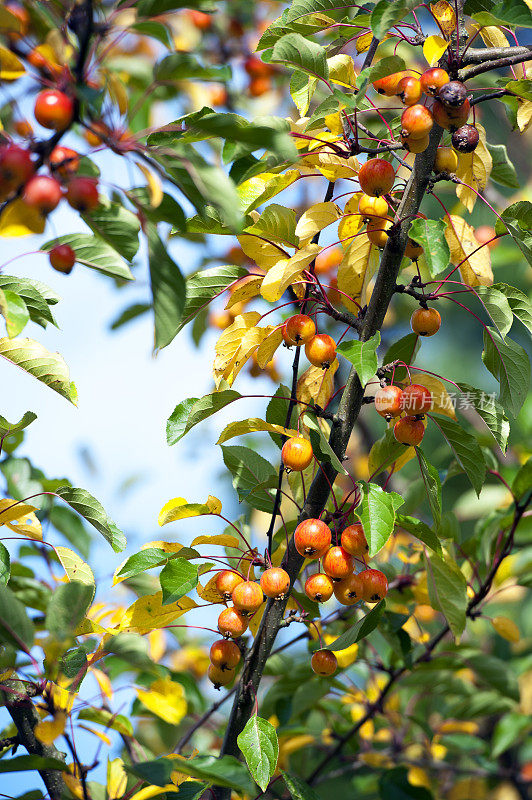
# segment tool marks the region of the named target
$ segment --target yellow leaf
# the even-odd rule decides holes
[[[164,505],[159,514],[158,521],[159,527],[171,522],[186,518],[212,514],[219,515],[222,508],[222,503],[215,497],[209,495],[206,503],[188,503],[185,498],[175,498],[169,501]]]
[[[480,35],[487,47],[493,47],[500,48],[509,46],[509,41],[500,28],[495,26],[488,26],[484,27],[473,25],[473,28],[480,31]]]
[[[338,179],[345,178],[355,178],[359,170],[359,164],[356,156],[345,158],[337,154],[326,146],[322,145],[322,149],[317,153],[311,153],[303,157],[300,163],[316,170],[333,183]],[[322,133],[319,138],[324,138]],[[319,141],[316,146],[321,144]]]
[[[254,235],[245,233],[237,237],[237,238],[245,254],[261,269],[267,270],[274,266],[279,260],[289,258],[289,254],[279,245],[278,245]]]
[[[231,547],[235,548],[240,546],[240,541],[236,536],[225,534],[220,534],[216,535],[201,535],[195,538],[191,544],[191,548],[201,544],[216,545],[226,547]]]
[[[77,800],[84,800],[85,795],[81,781],[79,778],[64,771],[62,776],[65,783],[67,787]]]
[[[156,548],[162,549],[166,552],[171,553],[176,553],[182,550],[185,546],[179,543],[175,542],[166,542],[158,540],[146,543],[141,546],[141,549]],[[121,566],[125,563],[129,559],[125,559]],[[119,572],[121,567],[119,567],[117,571]]]
[[[238,303],[245,302],[260,294],[260,288],[264,277],[260,275],[247,278],[232,292],[225,307],[228,310]]]
[[[364,34],[358,37],[356,41],[356,49],[359,54],[367,51],[369,48],[373,39],[373,34],[370,30],[370,32]]]
[[[178,602],[162,605],[162,591],[152,595],[146,595],[139,598],[122,614],[118,630],[146,634],[152,630],[171,625],[174,621],[191,609],[197,607],[196,603],[188,597],[181,598]]]
[[[334,390],[334,376],[338,368],[338,359],[336,359],[326,371],[316,366],[311,366],[302,374],[298,380],[296,393],[297,399],[305,403],[314,403],[323,408],[326,406]]]
[[[13,33],[21,33],[21,20],[4,6],[0,6],[0,29],[2,34]]]
[[[286,428],[282,426],[267,422],[258,418],[250,418],[240,421],[232,422],[224,428],[216,444],[221,444],[236,436],[247,434],[254,432],[260,432],[264,431],[277,433],[284,436],[293,437],[299,436],[296,430]]]
[[[254,613],[249,623],[249,630],[254,638],[255,638],[266,608],[266,604],[263,604],[258,611]]]
[[[358,644],[356,643],[349,647],[339,651],[335,651],[335,655],[337,659],[338,665],[341,668],[346,668],[355,662],[358,654]],[[323,637],[324,644],[327,646],[331,644],[337,637],[330,634],[325,634]]]
[[[257,362],[260,368],[264,369],[271,360],[275,352],[282,343],[283,341],[282,331],[281,327],[276,327],[263,341],[258,348],[256,352]]]
[[[520,632],[518,627],[513,620],[503,616],[497,616],[491,620],[493,628],[503,638],[513,643],[518,643],[520,639]]]
[[[259,327],[254,327],[246,331],[242,339],[241,344],[230,370],[225,370],[221,376],[216,376],[217,385],[218,387],[220,378],[225,378],[229,386],[231,386],[239,373],[246,363],[253,355],[261,344],[275,331],[278,326],[271,325],[263,328]]]
[[[163,787],[153,786],[147,786],[141,789],[130,797],[130,800],[151,800],[151,798],[165,794],[170,791],[175,793],[175,784],[169,784]]]
[[[486,246],[478,249],[479,244],[474,234],[474,229],[460,217],[456,215],[449,215],[446,219],[445,237],[450,249],[451,261],[456,267],[460,263],[460,272],[465,283],[472,287],[480,285],[492,285],[493,279],[489,250]]]
[[[275,302],[281,298],[285,291],[301,274],[306,267],[313,261],[320,250],[319,244],[310,244],[295,253],[296,254],[287,260],[283,259],[270,269],[264,279],[261,289],[261,294],[264,299],[269,302]]]
[[[262,316],[257,312],[246,312],[237,316],[232,324],[222,333],[215,346],[215,358],[213,366],[213,373],[216,385],[218,387],[223,377],[227,378],[236,362],[238,355],[240,351],[243,338],[248,330],[256,326]]]
[[[121,758],[117,758],[111,761],[108,758],[107,769],[107,782],[106,786],[107,790],[107,796],[108,800],[118,800],[124,795],[127,785],[127,774],[124,769],[124,763]]]
[[[243,210],[248,213],[253,209],[263,204],[268,200],[277,195],[300,178],[301,174],[298,169],[289,170],[282,174],[271,173],[262,173],[261,175],[250,178],[237,187],[237,192],[240,197],[243,206]]]
[[[167,677],[154,681],[147,690],[137,690],[138,699],[153,713],[169,724],[176,725],[186,716],[187,706],[182,685]]]
[[[377,440],[373,445],[369,453],[367,467],[368,475],[371,476],[380,472],[383,464],[382,453],[380,446],[382,440]],[[416,452],[414,447],[406,447],[399,457],[395,461],[390,463],[385,469],[394,473],[399,472],[406,463],[416,456]]]
[[[342,296],[342,303],[350,310],[356,313],[358,309],[355,303],[350,301],[348,298],[355,300],[361,297],[371,253],[374,247],[366,235],[361,235],[351,241],[338,268],[337,279],[337,286],[340,291],[344,293]]]
[[[161,181],[159,177],[155,172],[151,170],[145,165],[137,162],[136,165],[146,179],[150,202],[150,206],[153,208],[157,208],[162,202],[164,194]]]
[[[0,237],[12,238],[44,233],[45,225],[45,217],[39,213],[36,209],[29,206],[21,199],[17,198],[8,204],[2,212],[0,216]]]
[[[66,547],[60,546],[56,546],[55,551],[64,569],[69,581],[77,581],[95,587],[95,580],[92,570],[86,562],[72,550]]]
[[[433,403],[431,411],[444,415],[456,420],[456,416],[453,404],[444,383],[434,376],[422,372],[412,371],[412,382],[426,387],[431,394]],[[405,381],[400,384],[404,387],[410,381]]]
[[[96,730],[90,727],[79,722],[78,721],[76,726],[86,731],[100,739],[103,743],[109,747],[111,747],[111,740],[105,733]]]
[[[363,216],[355,212],[354,214],[344,215],[340,221],[338,227],[338,238],[343,248],[347,248],[354,238],[359,232],[363,224]]]
[[[110,98],[112,99],[122,115],[126,114],[128,109],[128,97],[126,89],[119,77],[116,73],[104,70],[104,73]]]
[[[327,128],[336,136],[342,136],[344,131],[343,122],[344,117],[340,111],[325,116],[324,121]],[[343,105],[340,107],[343,108]]]
[[[431,67],[436,66],[448,46],[448,42],[442,37],[438,35],[428,36],[423,45],[423,54],[426,60]]]
[[[104,672],[97,668],[91,666],[90,671],[97,682],[101,692],[106,698],[113,699],[113,690],[111,682],[108,676]]]
[[[338,54],[327,59],[327,63],[329,68],[329,78],[331,82],[347,87],[355,87],[357,77],[354,66],[353,58],[346,54]]]
[[[456,195],[471,213],[477,199],[477,194],[468,187],[470,186],[478,192],[482,192],[486,186],[492,169],[492,159],[486,144],[486,136],[485,129],[478,122],[476,126],[479,133],[479,142],[474,152],[469,154],[458,154],[458,165],[456,171],[457,176],[469,186],[456,184]]]
[[[296,235],[301,239],[307,239],[312,238],[315,234],[339,219],[341,213],[335,203],[329,202],[323,203],[316,203],[303,213],[298,222],[295,231]]]
[[[35,540],[42,541],[42,528],[40,520],[36,517],[35,513],[32,512],[25,517],[11,522],[5,523],[7,528],[20,535],[28,537]]]
[[[528,100],[519,103],[517,114],[517,125],[520,131],[521,132],[525,132],[529,127],[532,120],[532,101]]]
[[[16,520],[22,519],[23,517],[27,516],[36,510],[34,506],[20,502],[10,498],[0,499],[0,525]]]
[[[38,722],[34,729],[35,737],[42,743],[46,745],[51,745],[59,736],[63,734],[66,725],[67,717],[66,713],[60,711],[56,713],[51,720],[45,720]]]
[[[455,30],[456,26],[456,17],[454,9],[446,0],[438,0],[438,2],[430,5],[430,10],[436,20],[438,21],[445,36],[451,36]]]
[[[8,82],[13,81],[24,75],[26,71],[24,65],[16,55],[8,49],[2,45],[0,45],[0,80]]]
[[[221,597],[216,587],[217,576],[215,573],[209,580],[205,586],[200,583],[197,584],[196,591],[199,597],[205,602],[217,604],[225,604],[225,601]]]

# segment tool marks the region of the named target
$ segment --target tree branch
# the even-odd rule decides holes
[[[462,57],[461,64],[464,66],[475,64],[482,64],[488,61],[498,60],[509,57],[523,56],[532,58],[532,45],[524,46],[493,48],[478,48],[468,49]]]
[[[532,48],[526,48],[526,52],[521,52],[515,55],[503,57],[493,60],[483,62],[469,68],[463,69],[458,72],[458,80],[465,81],[478,75],[492,70],[501,69],[527,61],[532,59]]]

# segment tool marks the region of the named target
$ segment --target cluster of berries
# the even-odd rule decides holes
[[[285,322],[282,328],[282,333],[284,341],[287,347],[305,345],[305,355],[312,365],[326,369],[336,360],[336,342],[327,334],[317,334],[315,324],[312,318],[306,315],[299,314],[291,317]]]

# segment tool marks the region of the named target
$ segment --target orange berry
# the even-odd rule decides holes
[[[34,108],[34,115],[39,124],[48,129],[52,129],[58,131],[64,130],[72,123],[74,112],[74,102],[71,97],[60,91],[51,89],[53,90],[44,90],[37,95]]]
[[[311,666],[313,671],[318,675],[325,677],[334,674],[338,666],[336,657],[332,651],[326,649],[322,649],[315,652],[314,653],[311,658]]]
[[[285,322],[284,327],[287,341],[291,345],[303,345],[310,341],[316,334],[316,326],[312,318],[303,314],[299,314],[291,317]]]
[[[448,73],[443,69],[435,67],[427,70],[421,75],[420,80],[422,91],[431,96],[436,96],[442,86],[449,82],[450,79]]]
[[[424,386],[417,384],[410,384],[403,388],[401,400],[402,410],[406,411],[410,414],[422,414],[430,410],[432,406],[432,396],[430,391]]]
[[[345,579],[339,582],[334,584],[334,594],[336,599],[343,605],[350,606],[360,602],[363,598],[363,593],[362,584],[358,575],[353,573]]]
[[[318,519],[306,519],[297,526],[294,533],[294,544],[299,554],[309,559],[318,559],[327,551],[331,544],[331,532],[329,528],[325,523]]]
[[[238,584],[244,582],[244,579],[241,575],[234,571],[226,569],[217,573],[215,584],[218,592],[223,600],[228,601],[230,600],[234,589]]]
[[[365,535],[362,523],[356,522],[344,529],[341,535],[341,544],[343,548],[354,557],[359,558],[365,557],[369,551],[369,547]]]
[[[333,363],[336,358],[336,343],[328,334],[316,334],[305,346],[305,354],[310,363],[321,368],[326,369]]]
[[[417,104],[406,108],[403,112],[401,118],[401,137],[412,139],[425,139],[432,129],[434,123],[434,119],[430,110],[422,104]]]
[[[361,189],[365,194],[377,197],[381,195],[386,194],[392,189],[395,179],[395,172],[392,165],[389,162],[379,158],[374,158],[365,162],[361,167],[358,174],[358,178]]]
[[[306,594],[309,599],[319,603],[328,601],[332,596],[334,588],[334,584],[331,578],[327,575],[323,573],[316,573],[307,578],[304,589]]]
[[[245,581],[235,586],[232,595],[232,600],[235,607],[242,615],[246,616],[251,614],[258,610],[264,601],[263,592],[259,584],[253,581]]]
[[[207,675],[209,679],[214,685],[214,687],[218,689],[222,686],[228,685],[233,679],[235,672],[234,670],[223,670],[212,664],[208,668]]]
[[[401,418],[395,423],[394,430],[394,436],[397,441],[403,444],[414,446],[419,445],[423,438],[425,432],[425,428],[422,421],[413,416],[406,416]]]
[[[214,641],[210,649],[210,661],[214,666],[223,671],[232,670],[237,666],[241,659],[241,652],[235,642],[225,639]]]
[[[385,575],[381,571],[373,569],[367,569],[360,572],[358,576],[361,582],[363,589],[363,595],[366,602],[376,603],[383,599],[386,595],[388,590],[388,582]]]
[[[248,622],[246,618],[237,608],[230,607],[223,610],[218,617],[218,629],[223,636],[227,638],[239,638],[247,630]]]
[[[262,591],[266,597],[276,599],[284,599],[290,588],[290,577],[286,571],[279,567],[271,567],[264,572],[260,579],[260,584]]]
[[[441,317],[438,311],[433,308],[419,308],[412,313],[411,320],[411,326],[414,333],[423,336],[431,336],[438,332],[441,325]]]
[[[399,82],[396,93],[398,94],[402,102],[406,106],[411,106],[419,102],[422,92],[421,83],[419,79],[411,77],[404,77]]]
[[[313,451],[311,443],[302,437],[292,437],[285,442],[283,446],[281,456],[285,467],[293,471],[300,472],[307,468],[313,459]]]

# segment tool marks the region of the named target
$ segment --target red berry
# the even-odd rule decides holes
[[[401,71],[385,77],[373,82],[373,88],[379,93],[391,97],[396,95],[399,82],[405,77],[408,76],[408,71]]]
[[[430,391],[424,386],[416,384],[411,384],[404,387],[401,400],[402,409],[410,414],[423,414],[431,409],[432,405],[432,396]]]
[[[210,661],[214,666],[223,671],[232,670],[237,666],[241,658],[241,652],[237,645],[232,641],[225,639],[221,639],[213,643],[210,649]]]
[[[200,30],[206,30],[210,28],[212,24],[212,19],[211,15],[205,13],[198,10],[193,9],[189,9],[187,13],[189,18],[194,25],[196,27]]]
[[[68,275],[72,270],[76,260],[76,253],[70,246],[66,244],[57,245],[49,251],[49,258],[51,266],[57,271]]]
[[[462,106],[455,108],[451,108],[444,106],[440,100],[436,99],[433,104],[432,111],[434,121],[441,127],[448,130],[458,128],[464,125],[467,121],[470,110],[470,101],[466,99]]]
[[[423,139],[431,132],[434,122],[433,115],[428,108],[420,104],[416,104],[405,109],[401,117],[401,134],[403,138],[418,139]]]
[[[420,308],[413,312],[411,319],[411,326],[414,333],[423,336],[431,336],[438,332],[441,325],[441,317],[438,311],[433,308]]]
[[[98,183],[95,178],[85,177],[76,177],[69,181],[67,188],[66,196],[67,200],[71,207],[83,213],[92,210],[98,206],[99,202],[98,187]]]
[[[300,523],[295,530],[294,535],[294,544],[299,554],[310,559],[318,559],[325,553],[330,546],[331,542],[331,531],[325,523],[318,519],[307,519]]]
[[[322,563],[323,571],[335,581],[340,581],[346,578],[353,572],[354,564],[353,556],[341,546],[333,546],[327,551],[323,557]]]
[[[313,456],[313,451],[311,443],[302,437],[292,437],[285,442],[283,446],[281,455],[284,466],[293,471],[302,471],[308,467],[312,460]]]
[[[414,446],[419,445],[423,438],[425,432],[425,428],[423,421],[413,416],[406,416],[401,418],[395,423],[394,430],[394,436],[397,441],[403,444]]]
[[[207,674],[210,681],[214,684],[214,688],[218,689],[222,686],[228,685],[232,680],[235,674],[234,670],[223,670],[212,664],[208,667]]]
[[[332,651],[325,649],[317,650],[312,656],[311,663],[312,670],[318,675],[325,677],[334,674],[338,666],[336,657]]]
[[[390,162],[378,158],[374,158],[365,162],[360,169],[358,174],[358,178],[361,190],[367,195],[378,196],[389,193],[392,188],[395,180],[395,172]]]
[[[375,410],[383,417],[391,417],[400,416],[402,409],[401,403],[402,393],[402,389],[394,385],[388,385],[379,388],[375,394]]]
[[[79,167],[79,154],[74,150],[70,148],[62,146],[56,146],[52,151],[49,158],[50,167],[62,177],[69,177],[77,171]]]
[[[321,368],[326,369],[336,360],[336,342],[327,334],[316,334],[305,346],[305,354],[310,363]]]
[[[287,340],[290,345],[303,345],[310,341],[316,334],[316,327],[314,322],[310,316],[299,314],[291,317],[286,321],[284,326]]]
[[[331,598],[334,588],[334,584],[330,577],[323,573],[316,573],[307,578],[304,589],[308,598],[316,602],[325,602]]]
[[[74,102],[71,97],[60,91],[56,90],[44,90],[38,94],[35,102],[34,113],[36,120],[45,128],[59,131],[64,130],[70,125],[73,119],[74,111]]]
[[[243,65],[246,72],[251,78],[266,78],[270,76],[274,70],[271,65],[264,62],[259,58],[253,55],[246,58]]]
[[[405,77],[400,80],[397,89],[397,93],[405,106],[411,106],[419,102],[422,92],[421,84],[419,79],[412,77]]]
[[[286,571],[279,567],[271,567],[264,572],[260,579],[260,584],[262,591],[266,597],[277,599],[284,599],[290,588],[290,577]]]
[[[236,572],[231,570],[223,570],[217,573],[215,584],[218,591],[222,599],[227,602],[231,599],[234,588],[240,583],[244,582],[244,578]]]
[[[369,549],[362,524],[361,522],[356,522],[344,529],[341,535],[341,544],[344,549],[353,556],[357,558],[362,558],[366,556]]]
[[[263,592],[259,584],[253,581],[245,581],[237,585],[234,589],[232,595],[232,600],[236,609],[243,615],[246,616],[251,614],[258,610],[264,601]]]
[[[23,199],[26,204],[38,210],[45,215],[51,212],[56,208],[63,196],[61,185],[56,179],[48,176],[40,175],[36,175],[27,182],[24,188]]]
[[[337,600],[343,605],[350,606],[360,602],[363,598],[362,584],[358,575],[353,573],[345,579],[339,582],[334,585],[334,594]]]
[[[3,184],[10,184],[10,191],[21,186],[29,180],[34,171],[34,165],[32,161],[30,152],[16,145],[11,144],[0,149],[0,177]]]
[[[445,70],[436,67],[427,70],[421,75],[420,80],[422,90],[427,94],[431,96],[437,96],[439,89],[444,85],[449,82],[449,75]]]
[[[239,638],[247,630],[248,622],[245,616],[235,608],[230,607],[223,610],[218,617],[218,629],[223,636],[227,638]]]
[[[388,582],[385,575],[381,571],[373,569],[367,569],[360,572],[358,576],[361,582],[363,589],[363,595],[366,602],[376,603],[383,599],[386,595],[388,590]]]

